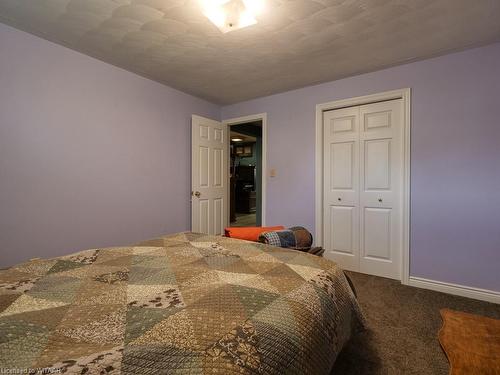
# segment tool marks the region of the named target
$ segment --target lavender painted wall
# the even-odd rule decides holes
[[[190,118],[193,113],[217,119],[220,115],[220,107],[33,36],[0,24],[0,268],[34,257],[49,257],[88,248],[112,245],[122,245],[161,234],[186,230],[190,228]]]
[[[86,248],[125,244],[160,234],[189,229],[190,147],[190,117],[192,113],[214,118],[220,118],[219,107],[38,38],[0,24],[0,268],[33,257],[55,256]],[[500,291],[500,193],[500,122],[497,115],[500,104],[500,43],[489,46],[224,107],[222,111],[224,119],[263,112],[268,112],[268,169],[275,168],[278,176],[268,179],[267,204],[267,224],[302,224],[314,231],[314,158],[315,104],[405,87],[412,87],[411,275],[432,279]]]
[[[263,112],[268,112],[268,170],[275,167],[277,176],[268,180],[266,224],[304,225],[314,231],[315,167],[315,104],[407,87],[412,87],[411,202],[411,230],[410,261],[411,275],[447,282],[500,291],[500,116],[500,43],[488,46],[302,89],[223,107],[222,118],[226,119]]]

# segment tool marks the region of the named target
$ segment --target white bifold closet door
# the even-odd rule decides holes
[[[325,256],[335,261],[344,269],[397,279],[401,276],[402,237],[403,139],[403,121],[402,100],[394,100],[324,112],[323,134],[324,138],[323,158],[324,174],[323,200],[324,204],[323,219],[323,241],[326,252]]]

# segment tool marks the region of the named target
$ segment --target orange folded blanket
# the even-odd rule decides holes
[[[225,236],[228,237],[257,242],[260,234],[264,232],[281,230],[286,229],[282,226],[271,226],[269,227],[231,227],[225,228]]]

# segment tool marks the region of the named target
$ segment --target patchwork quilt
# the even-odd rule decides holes
[[[358,305],[341,269],[328,260],[297,251],[272,247],[264,244],[193,233],[182,233],[143,242],[135,246],[89,250],[53,259],[32,261],[0,271],[0,369],[5,373],[48,373],[95,374],[328,374],[338,353],[354,331],[363,327],[364,321]]]

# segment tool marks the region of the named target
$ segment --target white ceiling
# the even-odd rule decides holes
[[[267,0],[268,9],[255,26],[223,34],[201,14],[196,0],[0,0],[0,21],[152,79],[220,104],[227,104],[340,78],[500,40],[500,0]]]

